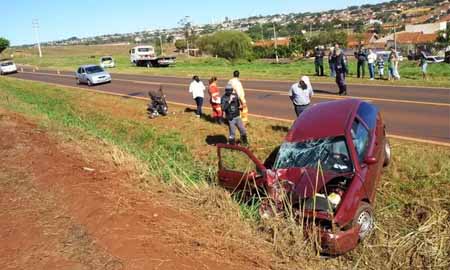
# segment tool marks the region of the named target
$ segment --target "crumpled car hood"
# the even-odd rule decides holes
[[[307,198],[312,197],[318,192],[331,180],[338,176],[343,175],[330,171],[325,171],[322,173],[318,173],[317,169],[313,168],[287,168],[289,169],[267,170],[267,183],[269,188],[274,187],[281,184],[286,190],[286,191],[295,193],[299,198]]]

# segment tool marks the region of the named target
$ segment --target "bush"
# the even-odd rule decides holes
[[[0,53],[4,51],[5,49],[9,47],[10,44],[9,40],[6,39],[2,37],[0,37]]]
[[[252,48],[251,41],[250,37],[246,34],[238,31],[221,31],[213,34],[201,37],[197,42],[200,49],[214,55],[231,60],[240,59],[244,58],[247,59],[252,59]]]

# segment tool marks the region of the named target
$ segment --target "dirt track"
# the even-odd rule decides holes
[[[263,269],[268,262],[259,254],[246,249],[241,243],[236,243],[233,249],[224,246],[223,232],[218,232],[209,221],[193,213],[178,209],[175,202],[167,198],[163,191],[157,189],[152,192],[143,192],[136,189],[129,172],[114,166],[111,161],[103,159],[93,153],[87,160],[75,142],[63,142],[19,115],[0,110],[0,173],[0,269],[105,269],[109,270],[126,269]]]

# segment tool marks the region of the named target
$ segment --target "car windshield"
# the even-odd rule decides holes
[[[150,52],[150,48],[138,48],[138,52]]]
[[[93,66],[89,67],[85,68],[85,69],[88,74],[99,73],[105,71],[99,66]]]
[[[300,167],[310,167],[314,168],[318,167],[319,163],[323,170],[328,171],[335,171],[340,173],[345,172],[349,172],[353,170],[352,162],[349,155],[347,145],[344,137],[328,137],[315,140],[311,140],[302,142],[287,142],[281,145],[279,152],[274,164],[274,169],[282,169]]]
[[[1,63],[1,66],[6,66],[13,65],[13,62],[5,62]]]
[[[108,61],[112,61],[112,58],[110,57],[104,57],[106,58],[102,58],[101,61],[104,62]]]

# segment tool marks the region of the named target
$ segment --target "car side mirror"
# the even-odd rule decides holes
[[[377,161],[376,157],[370,156],[368,158],[367,156],[364,160],[364,164],[365,162],[366,164],[371,165],[377,163]]]

